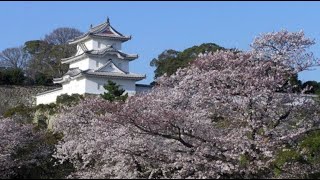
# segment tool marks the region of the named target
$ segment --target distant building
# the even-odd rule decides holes
[[[36,98],[36,104],[48,104],[56,101],[56,97],[62,94],[101,94],[106,91],[103,86],[110,80],[120,85],[120,87],[126,91],[130,96],[134,95],[137,91],[145,91],[149,88],[152,88],[147,85],[136,85],[135,82],[146,78],[146,75],[137,74],[129,72],[129,62],[138,58],[138,54],[128,54],[121,51],[122,43],[131,39],[131,36],[126,36],[118,32],[111,26],[108,18],[106,22],[91,28],[88,32],[74,39],[69,41],[69,44],[77,44],[77,52],[74,56],[67,58],[61,60],[62,64],[69,64],[69,71],[61,77],[53,79],[53,82],[61,84],[63,88],[60,88],[38,94]]]

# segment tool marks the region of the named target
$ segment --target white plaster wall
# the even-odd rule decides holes
[[[117,66],[121,69],[126,72],[129,72],[129,61],[120,59],[118,58],[114,58],[113,62],[114,62],[116,66]]]
[[[89,39],[84,42],[84,43],[88,50],[93,50],[93,40],[91,39]]]
[[[69,68],[77,68],[77,67],[82,70],[86,70],[89,69],[89,58],[86,58],[73,62],[70,63]]]
[[[55,103],[56,101],[56,97],[62,94],[63,90],[59,90],[55,91],[44,94],[36,96],[36,105],[42,104],[46,104]]]
[[[86,85],[85,84],[86,82],[84,77],[79,77],[81,78],[74,79],[68,82],[64,83],[63,84],[63,89],[62,94],[66,94],[70,95],[75,94],[83,94],[85,93],[85,89]]]
[[[86,81],[84,77],[80,77],[82,78],[78,78],[63,84],[63,88],[60,90],[55,91],[40,95],[39,94],[36,98],[36,105],[43,104],[55,103],[56,101],[57,96],[61,95],[62,94],[66,94],[70,95],[75,94],[84,94],[86,89]]]
[[[112,45],[115,49],[120,50],[121,50],[121,47],[122,43],[123,42],[119,41],[104,39],[100,39],[94,38],[93,41],[93,48],[96,49],[96,50],[105,48],[108,45]],[[98,48],[98,42],[102,43],[100,44],[100,48]]]
[[[96,57],[93,57],[89,58],[88,66],[90,66],[87,68],[92,69],[94,69],[95,70],[101,67],[105,64],[107,60],[106,60],[103,58]]]
[[[108,79],[103,78],[91,77],[87,77],[86,82],[86,93],[95,94],[102,94],[105,92],[106,92],[103,87],[103,85],[107,83]],[[129,80],[111,79],[109,79],[116,83],[120,85],[122,89],[126,90],[126,91],[130,96],[135,94],[135,81]],[[98,89],[98,85],[100,85],[100,89]]]

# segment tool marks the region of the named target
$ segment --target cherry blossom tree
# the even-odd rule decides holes
[[[59,158],[61,162],[70,161],[76,166],[77,171],[68,177],[74,178],[247,178],[298,177],[302,178],[309,174],[317,173],[319,163],[307,164],[308,160],[304,154],[307,150],[301,145],[301,140],[305,138],[308,134],[319,130],[319,102],[306,98],[303,94],[291,93],[292,85],[286,85],[286,93],[277,93],[278,89],[284,86],[290,77],[301,71],[318,64],[307,50],[314,42],[304,36],[303,32],[291,33],[284,31],[275,33],[260,35],[253,43],[253,49],[247,52],[220,51],[203,55],[195,60],[190,67],[180,69],[174,74],[170,76],[165,75],[157,79],[158,86],[148,93],[141,94],[128,98],[126,102],[111,103],[98,99],[87,99],[75,107],[69,108],[55,118],[54,127],[55,131],[64,133],[64,138],[57,146],[55,157]],[[298,155],[284,160],[278,157],[285,152],[294,152]]]
[[[54,151],[55,145],[59,138],[59,134],[53,134],[38,128],[31,124],[23,123],[20,122],[14,118],[6,118],[4,119],[0,119],[0,137],[1,135],[0,144],[0,179],[12,179],[19,178],[23,179],[62,178],[73,170],[71,165],[66,163],[54,166],[56,160],[52,156]]]
[[[17,172],[21,167],[33,164],[39,162],[37,158],[44,155],[44,154],[48,154],[48,148],[42,147],[38,149],[39,151],[30,154],[34,157],[29,158],[25,157],[20,159],[16,157],[22,155],[17,153],[18,151],[31,144],[40,140],[43,135],[43,132],[35,131],[33,126],[29,124],[24,124],[18,123],[12,119],[0,119],[0,133],[1,138],[0,145],[0,178],[12,178],[17,176]],[[28,152],[26,151],[23,153],[27,154]]]

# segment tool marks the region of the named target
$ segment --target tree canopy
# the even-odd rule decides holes
[[[180,52],[180,51],[173,50],[171,49],[163,51],[158,57],[159,58],[154,58],[150,63],[151,66],[156,67],[155,74],[155,78],[159,77],[165,74],[170,75],[176,72],[177,69],[186,67],[190,64],[189,63],[196,59],[199,54],[202,53],[202,54],[210,52],[214,52],[218,50],[221,50],[226,49],[218,45],[213,43],[205,43],[198,46],[194,46],[186,49]]]
[[[22,69],[25,76],[25,80],[24,84],[33,85],[33,84],[40,85],[52,85],[52,77],[61,77],[68,69],[68,65],[61,64],[61,59],[66,58],[72,56],[76,53],[76,45],[71,45],[67,44],[67,41],[76,37],[82,34],[79,30],[72,28],[62,27],[64,28],[58,28],[47,34],[43,40],[31,40],[26,42],[23,46],[11,48],[7,48],[0,53],[0,60],[1,64],[7,68],[14,69]]]

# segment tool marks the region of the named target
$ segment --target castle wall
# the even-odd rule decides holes
[[[70,63],[69,68],[78,68],[82,70],[86,70],[89,69],[89,58],[86,58],[84,59]]]
[[[93,50],[93,40],[91,39],[87,39],[89,40],[84,41],[84,43],[88,50]]]
[[[84,78],[82,77],[70,81],[66,83],[63,83],[63,87],[50,91],[45,92],[36,96],[36,105],[43,104],[55,103],[56,101],[57,96],[61,95],[62,94],[66,94],[70,95],[75,94],[84,94],[85,92],[85,86],[86,88],[85,82],[86,82]]]
[[[62,93],[65,94],[71,95],[74,94],[84,94],[85,92],[86,82],[84,77],[80,77],[80,78],[75,79],[65,83],[63,83],[63,89]]]
[[[46,104],[55,103],[56,101],[56,97],[62,94],[63,91],[62,88],[57,88],[57,89],[50,91],[42,93],[44,94],[38,95],[36,97],[36,105],[42,104]]]
[[[107,39],[98,39],[94,38],[93,41],[93,49],[96,49],[97,50],[105,48],[108,45],[112,45],[113,47],[114,48],[118,50],[121,50],[121,42]],[[100,48],[99,45],[99,41],[100,43]]]

